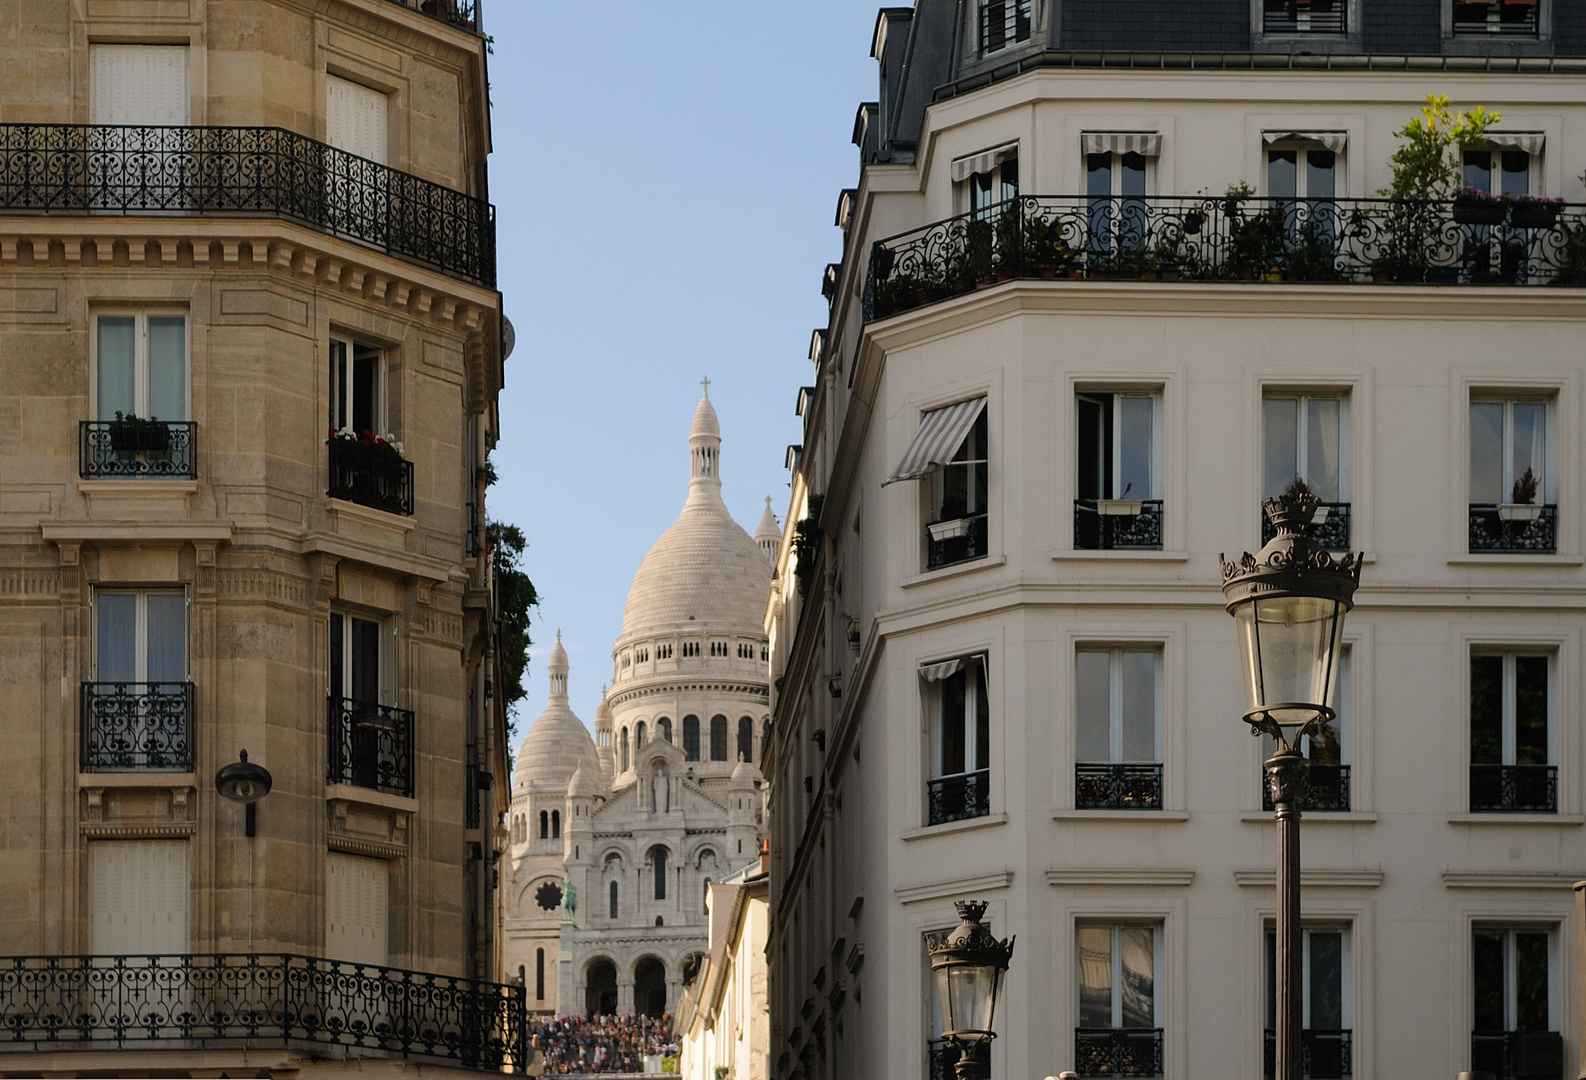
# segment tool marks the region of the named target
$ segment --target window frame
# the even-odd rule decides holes
[[[134,318],[133,413],[148,420],[149,364],[149,344],[148,321],[150,317],[180,317],[183,322],[183,417],[158,417],[163,421],[175,423],[190,421],[193,415],[193,361],[191,312],[185,308],[161,306],[117,306],[94,307],[91,314],[89,341],[90,417],[100,421],[112,420],[114,416],[101,416],[100,385],[100,321],[104,318]]]
[[[1087,153],[1082,150],[1079,155],[1081,171],[1081,187],[1086,199],[1110,199],[1116,205],[1132,199],[1149,199],[1157,194],[1158,156],[1116,150]],[[1124,193],[1123,188],[1123,157],[1139,157],[1145,164],[1141,171],[1143,190],[1138,193]],[[1092,159],[1103,156],[1109,157],[1109,190],[1107,194],[1091,191]]]
[[[1083,1027],[1083,1007],[1082,962],[1080,958],[1080,931],[1090,929],[1106,929],[1110,931],[1110,985],[1111,997],[1109,1030],[1134,1031],[1163,1030],[1161,981],[1166,959],[1164,953],[1165,937],[1163,920],[1124,918],[1113,920],[1090,918],[1078,918],[1073,923],[1073,984],[1074,1002],[1072,1026],[1076,1029]],[[1121,936],[1123,929],[1149,928],[1152,932],[1152,1026],[1148,1028],[1127,1028],[1121,1025],[1123,989]]]
[[[1471,473],[1474,454],[1473,440],[1474,407],[1479,404],[1501,404],[1504,409],[1500,435],[1501,449],[1499,489],[1500,499],[1498,505],[1507,504],[1509,500],[1501,496],[1511,494],[1516,477],[1513,471],[1513,405],[1518,404],[1544,404],[1544,473],[1538,494],[1540,505],[1558,505],[1557,473],[1558,394],[1471,390],[1467,400],[1465,433],[1466,437],[1466,502],[1471,505],[1489,505],[1475,501]]]
[[[976,220],[991,221],[994,216],[991,212],[999,206],[1016,201],[1020,195],[1019,172],[1019,159],[1016,151],[986,172],[972,173],[957,185],[959,213],[973,215]]]
[[[1075,689],[1074,758],[1077,764],[1150,764],[1163,765],[1164,725],[1164,650],[1162,645],[1139,642],[1120,644],[1100,642],[1080,642],[1075,645]],[[1125,758],[1122,751],[1124,725],[1122,684],[1124,676],[1123,656],[1125,652],[1151,654],[1153,658],[1153,733],[1155,756],[1149,759]],[[1080,682],[1078,657],[1081,653],[1105,654],[1109,657],[1108,713],[1108,757],[1100,760],[1079,757],[1080,718],[1079,707]]]
[[[350,700],[358,700],[350,690],[357,684],[353,669],[352,635],[349,631],[353,619],[371,623],[378,627],[378,642],[376,682],[379,694],[375,704],[394,707],[398,706],[399,683],[397,669],[398,650],[396,641],[397,627],[395,617],[384,613],[372,613],[365,610],[337,605],[332,608],[330,617],[333,623],[339,619],[348,620],[341,634],[342,644],[341,666],[343,675],[342,686],[338,687],[333,684],[329,648],[327,652],[326,685],[329,696]],[[334,631],[327,634],[328,644],[334,640]]]
[[[1543,45],[1551,42],[1553,37],[1553,0],[1537,0],[1535,35],[1486,31],[1457,31],[1453,12],[1456,4],[1462,5],[1468,2],[1482,2],[1482,0],[1442,0],[1441,7],[1442,32],[1445,48],[1472,45],[1485,42],[1500,42],[1510,45]]]
[[[94,682],[115,682],[102,677],[100,647],[102,633],[101,629],[100,600],[107,596],[134,596],[134,666],[137,677],[127,682],[148,683],[148,619],[147,600],[150,595],[179,596],[183,598],[183,630],[181,642],[183,657],[183,674],[177,682],[192,682],[192,591],[185,586],[143,589],[110,585],[91,588],[90,653],[89,660]]]
[[[1027,45],[1036,38],[1039,12],[1037,0],[981,0],[973,6],[975,54],[978,58],[988,58],[1005,54],[1010,50]],[[1003,43],[994,48],[990,46],[991,9],[992,3],[1001,3],[1006,8],[1003,23]],[[1020,7],[1025,9],[1023,16],[1023,36],[1019,36]],[[1010,37],[1005,34],[1011,20],[1015,29],[1014,35]]]
[[[960,721],[963,728],[965,768],[961,772],[943,773],[941,764],[943,736],[945,732],[943,713],[945,706],[942,690],[945,680],[925,684],[928,715],[927,735],[929,756],[927,780],[932,780],[969,775],[983,769],[989,772],[993,755],[991,748],[990,697],[987,673],[989,658],[985,650],[958,656],[950,656],[936,662],[960,661],[963,666],[948,679],[965,675],[965,714]],[[984,716],[978,715],[978,699],[970,691],[968,673],[973,670],[977,672],[985,700]],[[977,762],[980,736],[979,726],[985,724],[986,763]],[[975,724],[975,730],[971,731],[970,724]]]
[[[1301,936],[1302,1030],[1312,1030],[1312,935],[1338,933],[1342,936],[1341,947],[1339,985],[1341,1024],[1336,1030],[1354,1032],[1356,1011],[1354,999],[1354,927],[1348,922],[1302,919]],[[1270,1030],[1276,1027],[1275,1003],[1276,924],[1272,918],[1264,921],[1262,955],[1263,1005],[1264,1029]]]
[[[1271,199],[1292,200],[1299,203],[1336,200],[1344,197],[1341,192],[1347,191],[1346,150],[1333,151],[1309,139],[1287,139],[1263,144],[1263,183],[1266,196]],[[1333,192],[1325,195],[1317,195],[1309,192],[1310,180],[1309,156],[1313,153],[1333,155]],[[1295,191],[1293,195],[1276,193],[1272,186],[1271,165],[1274,154],[1295,153]]]
[[[1292,400],[1296,402],[1294,443],[1297,467],[1308,468],[1310,463],[1309,442],[1309,425],[1306,421],[1305,411],[1309,402],[1316,399],[1336,399],[1339,403],[1339,425],[1337,455],[1338,495],[1336,502],[1350,504],[1350,441],[1352,430],[1351,401],[1352,395],[1349,389],[1286,389],[1274,386],[1262,387],[1260,403],[1260,431],[1263,498],[1274,497],[1282,492],[1267,491],[1268,455],[1271,447],[1266,412],[1267,402],[1271,400]]]
[[[1516,705],[1518,676],[1516,661],[1520,658],[1541,658],[1547,661],[1546,760],[1540,764],[1558,767],[1560,763],[1558,708],[1558,653],[1556,648],[1528,648],[1521,646],[1472,646],[1468,655],[1470,661],[1483,657],[1498,657],[1503,660],[1500,711],[1501,741],[1500,762],[1479,764],[1517,765]],[[1473,694],[1474,664],[1467,664],[1466,704],[1467,720],[1467,739],[1473,739]]]
[[[1074,396],[1075,418],[1074,458],[1075,466],[1075,499],[1088,499],[1080,493],[1083,486],[1079,472],[1081,445],[1086,436],[1083,407],[1087,402],[1103,410],[1100,438],[1107,443],[1105,458],[1111,460],[1103,486],[1108,494],[1094,496],[1099,500],[1138,498],[1145,500],[1161,500],[1162,480],[1163,393],[1160,387],[1125,387],[1117,389],[1076,389]],[[1150,482],[1148,491],[1125,496],[1120,490],[1124,432],[1120,417],[1121,401],[1131,398],[1144,398],[1150,401],[1152,413],[1150,459]]]
[[[1503,934],[1505,982],[1503,989],[1505,1017],[1504,1033],[1517,1032],[1518,994],[1516,971],[1518,964],[1514,941],[1517,934],[1541,933],[1547,936],[1548,1024],[1544,1031],[1564,1034],[1563,995],[1562,925],[1556,921],[1541,922],[1525,920],[1476,918],[1471,920],[1466,939],[1468,971],[1466,1004],[1469,1022],[1466,1026],[1466,1037],[1481,1029],[1476,1028],[1475,985],[1478,974],[1475,953],[1475,938],[1482,934]]]
[[[370,429],[374,435],[383,436],[393,433],[390,387],[390,348],[358,339],[350,335],[333,332],[330,336],[326,354],[328,418],[329,428],[340,432],[351,431],[358,435],[354,421],[357,394],[355,373],[360,350],[375,352],[375,375],[371,389],[374,400],[370,403],[373,425]],[[339,362],[335,355],[338,345],[343,351]],[[345,386],[338,384],[335,375],[340,375]]]

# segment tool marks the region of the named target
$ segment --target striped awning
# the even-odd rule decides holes
[[[986,654],[982,652],[948,660],[920,665],[918,670],[921,678],[926,682],[933,683],[944,681],[970,665],[977,664],[984,665],[986,661]]]
[[[1335,153],[1342,152],[1347,145],[1348,137],[1347,132],[1335,131],[1301,130],[1275,130],[1262,132],[1263,142],[1268,145],[1283,142],[1293,142],[1316,143]]]
[[[926,413],[912,442],[894,473],[883,482],[883,486],[894,482],[920,478],[947,464],[964,441],[985,408],[986,398],[979,397]]]
[[[1157,132],[1082,132],[1082,149],[1084,154],[1103,153],[1135,153],[1150,158],[1160,157],[1162,135]]]
[[[1488,130],[1484,135],[1486,142],[1494,148],[1502,150],[1520,150],[1534,156],[1540,154],[1545,144],[1545,134],[1538,132],[1505,132]]]
[[[1016,159],[1019,145],[1015,142],[984,152],[954,160],[951,165],[951,177],[954,183],[961,182],[978,173],[988,173],[1005,161]]]

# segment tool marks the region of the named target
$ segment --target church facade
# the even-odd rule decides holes
[[[630,589],[621,634],[613,646],[613,681],[597,709],[593,736],[567,703],[568,657],[559,639],[549,660],[550,699],[518,749],[508,822],[511,840],[506,886],[506,971],[522,973],[531,1010],[546,1014],[675,1013],[684,985],[708,947],[707,895],[711,884],[756,861],[766,828],[761,763],[770,716],[767,641],[762,620],[780,530],[768,507],[753,538],[733,520],[721,498],[719,423],[707,395],[696,410],[690,433],[691,479],[684,509],[643,560]]]

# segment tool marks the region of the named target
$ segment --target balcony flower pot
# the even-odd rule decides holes
[[[1101,516],[1137,516],[1142,512],[1143,500],[1115,499],[1098,499],[1096,503],[1096,513]]]
[[[160,421],[133,418],[114,420],[110,425],[110,440],[112,451],[123,456],[140,453],[161,453],[168,450],[170,434],[166,425]]]
[[[1542,505],[1532,504],[1504,503],[1497,506],[1498,519],[1505,521],[1531,522],[1537,520],[1541,517],[1543,510]]]
[[[1453,199],[1453,217],[1455,222],[1460,224],[1491,225],[1501,224],[1506,216],[1507,208],[1503,202],[1495,199],[1476,196],[1464,196]]]
[[[1556,224],[1563,207],[1561,202],[1522,199],[1514,202],[1510,215],[1510,222],[1513,227],[1521,229],[1550,229]]]
[[[971,523],[968,518],[958,518],[944,521],[928,525],[928,530],[932,541],[937,542],[964,537],[968,535]]]

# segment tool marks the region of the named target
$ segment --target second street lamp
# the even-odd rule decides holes
[[[1014,938],[999,942],[982,919],[988,905],[982,901],[959,901],[955,906],[961,921],[958,927],[945,934],[929,936],[927,943],[937,994],[943,1038],[960,1053],[954,1069],[960,1080],[973,1080],[979,1073],[979,1048],[995,1038],[995,1012],[1000,984],[1010,962],[1014,944]]]
[[[1297,479],[1281,497],[1265,501],[1264,509],[1277,534],[1255,557],[1246,552],[1235,564],[1220,559],[1227,609],[1236,620],[1244,675],[1247,721],[1254,735],[1271,735],[1277,750],[1264,765],[1277,822],[1276,1033],[1275,1080],[1301,1080],[1301,958],[1299,826],[1308,766],[1298,747],[1305,736],[1321,734],[1333,718],[1342,627],[1360,579],[1361,557],[1351,553],[1336,557],[1312,541],[1308,533],[1319,499]]]

